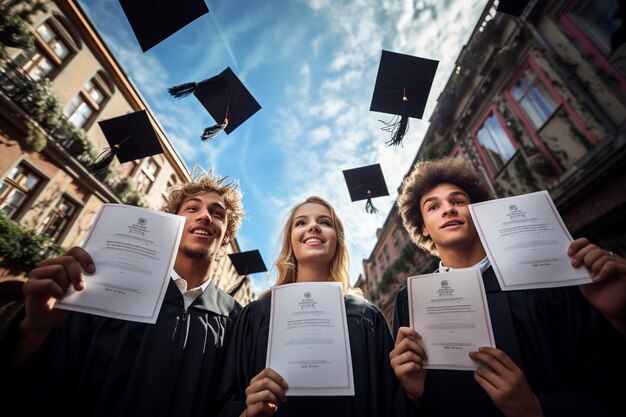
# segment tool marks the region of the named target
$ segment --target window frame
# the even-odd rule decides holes
[[[68,193],[63,193],[58,199],[54,206],[51,206],[46,216],[43,220],[39,227],[40,234],[48,236],[57,244],[61,242],[68,233],[81,210],[83,206],[81,202],[72,197]],[[65,216],[58,208],[60,203],[65,200],[74,205],[74,209],[69,215]],[[45,232],[50,228],[52,223],[59,218],[64,218],[64,224],[56,230],[54,234],[50,235]],[[51,222],[47,221],[51,214],[56,215]]]
[[[8,183],[8,189],[1,191],[2,195],[0,195],[0,205],[3,205],[0,210],[4,209],[4,203],[7,201],[12,190],[16,188],[26,196],[13,211],[7,217],[12,220],[19,221],[30,208],[47,183],[49,178],[24,159],[21,159],[7,170],[3,173],[2,184]],[[24,187],[19,183],[8,177],[14,169],[19,169],[21,166],[28,174],[33,174],[38,180],[36,184],[31,188],[24,191]]]
[[[96,74],[85,82],[78,93],[68,102],[64,108],[63,113],[67,120],[75,126],[82,129],[87,130],[91,127],[103,109],[111,98],[111,93],[109,89],[105,87],[97,74]],[[84,123],[79,126],[75,124],[71,121],[72,117],[77,114],[77,110],[81,108],[84,104],[86,106],[92,111],[88,116],[84,118]],[[99,102],[96,102],[92,97],[90,93],[94,88],[98,90],[103,99]],[[70,113],[68,109],[77,98],[81,101]],[[92,84],[92,89],[88,90],[86,88],[88,84]]]
[[[626,92],[626,75],[616,68],[611,62],[611,58],[616,51],[611,51],[607,54],[597,43],[594,36],[589,34],[587,30],[584,28],[584,24],[575,18],[574,11],[582,3],[578,0],[571,0],[556,19],[560,25],[568,35],[572,36],[574,39],[586,53],[590,54],[593,61],[609,75],[615,78],[622,92]]]
[[[21,66],[25,73],[35,80],[46,78],[53,80],[76,55],[80,48],[72,38],[67,34],[63,24],[59,21],[57,16],[52,15],[35,26],[33,26],[31,32],[35,40],[35,47],[28,53],[24,55],[25,61]],[[50,64],[52,69],[35,77],[33,75],[33,70],[40,67],[39,63],[45,60]],[[60,42],[68,53],[63,57],[59,57],[54,50],[53,41]],[[38,29],[45,25],[54,36],[47,42],[40,33]]]
[[[495,104],[492,104],[487,110],[472,131],[472,139],[477,149],[484,166],[486,167],[490,177],[493,179],[503,171],[514,158],[519,150],[519,144],[516,143],[504,120],[496,108]],[[508,160],[503,162],[502,167],[498,168],[493,166],[490,160],[486,155],[482,144],[478,138],[478,133],[483,127],[492,114],[494,115],[500,126],[510,142],[513,148],[513,152]]]

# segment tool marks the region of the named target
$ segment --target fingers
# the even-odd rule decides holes
[[[400,327],[397,334],[395,344],[396,346],[404,340],[408,338],[413,340],[416,341],[419,339],[421,339],[421,335],[414,329],[410,327]]]
[[[263,415],[270,415],[276,412],[278,408],[278,404],[287,400],[286,393],[288,386],[287,382],[276,372],[270,368],[265,368],[251,380],[249,385],[246,390],[246,404],[248,416]]]
[[[601,248],[596,245],[592,244],[585,238],[581,238],[572,242],[568,251],[568,255],[572,256],[571,264],[575,267],[584,265],[591,274],[594,282],[603,282],[611,277],[626,274],[626,259],[607,250]]]
[[[569,247],[567,252],[569,256],[573,256],[579,251],[583,248],[591,244],[591,243],[588,239],[584,238],[579,238],[573,241],[572,241]]]
[[[62,256],[45,260],[39,263],[38,267],[29,273],[29,278],[38,279],[53,279],[64,290],[71,284],[76,290],[80,290],[85,286],[82,277],[82,271],[89,273],[95,272],[95,266],[90,255],[80,247],[73,247]]]

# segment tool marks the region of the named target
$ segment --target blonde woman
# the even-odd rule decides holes
[[[235,324],[225,365],[222,381],[227,390],[227,401],[222,410],[222,415],[254,417],[259,416],[383,416],[394,415],[392,403],[398,384],[389,363],[388,355],[393,347],[393,339],[384,317],[376,307],[350,288],[348,278],[349,258],[346,246],[343,225],[331,205],[321,197],[312,196],[293,208],[283,229],[281,253],[275,263],[279,274],[276,286],[293,283],[331,281],[342,282],[347,317],[355,387],[355,396],[304,397],[291,395],[287,401],[288,385],[278,373],[269,368],[265,368],[271,304],[270,293],[266,292],[259,299],[245,307]]]

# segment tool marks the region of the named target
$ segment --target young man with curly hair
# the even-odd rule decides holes
[[[619,332],[624,313],[624,259],[601,249],[584,239],[575,240],[568,249],[574,266],[587,266],[597,282],[586,286],[502,292],[470,216],[468,205],[491,199],[491,193],[481,177],[461,159],[446,158],[441,160],[417,162],[411,174],[404,180],[398,204],[404,225],[414,243],[441,259],[438,272],[443,273],[453,269],[475,267],[481,270],[497,348],[480,347],[469,356],[481,364],[475,372],[444,370],[424,370],[423,364],[427,356],[420,342],[419,329],[409,328],[408,294],[405,286],[399,291],[394,309],[393,332],[396,337],[395,347],[390,356],[391,364],[417,414],[429,416],[495,416],[616,415],[618,394],[624,387],[624,383],[616,383],[619,368],[624,369],[624,360],[617,347],[625,345],[623,335]],[[609,297],[606,282],[621,288],[621,297]]]
[[[85,286],[81,271],[94,272],[96,267],[89,253],[79,247],[73,247],[60,257],[43,261],[30,273],[24,286],[25,308],[6,327],[0,343],[4,356],[0,358],[11,371],[2,373],[5,383],[11,381],[12,387],[1,395],[11,394],[3,402],[4,406],[20,411],[20,415],[106,416],[134,416],[211,415],[213,386],[220,371],[232,322],[242,308],[239,304],[211,282],[212,269],[228,241],[235,236],[242,220],[243,212],[240,194],[235,184],[205,173],[188,183],[176,186],[169,193],[162,211],[185,216],[184,228],[168,288],[155,325],[102,317],[52,308],[54,301],[63,295],[70,285],[79,291]]]

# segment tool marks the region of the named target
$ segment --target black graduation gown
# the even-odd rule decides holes
[[[185,312],[182,294],[171,279],[156,324],[148,324],[118,320],[75,312],[58,324],[41,347],[22,370],[4,383],[9,382],[11,395],[0,403],[2,408],[16,410],[16,415],[109,416],[208,416],[213,412],[214,388],[225,353],[224,345],[232,328],[231,324],[242,307],[232,298],[211,283]],[[14,319],[0,341],[3,353],[8,353],[15,342],[16,329],[23,315]]]
[[[384,316],[375,306],[363,298],[351,295],[344,296],[350,344],[355,388],[355,396],[288,396],[286,402],[280,404],[275,416],[313,416],[320,417],[340,416],[344,417],[389,416],[394,415],[393,407],[394,397],[398,390],[399,384],[390,365],[388,356],[393,347],[393,339]],[[265,297],[246,306],[236,321],[220,384],[226,391],[225,402],[219,416],[238,416],[245,408],[245,391],[251,379],[265,368],[270,318],[271,297]]]
[[[587,416],[622,415],[617,410],[617,400],[624,392],[624,350],[619,353],[626,345],[623,337],[616,332],[598,311],[593,308],[576,287],[566,287],[502,292],[491,266],[483,273],[483,277],[496,345],[508,355],[523,371],[531,389],[540,401],[545,416]],[[502,415],[485,392],[475,380],[471,371],[427,370],[422,414],[426,416],[478,416],[485,417]],[[397,335],[398,327],[409,326],[408,292],[405,286],[397,293],[393,322],[393,335]]]

